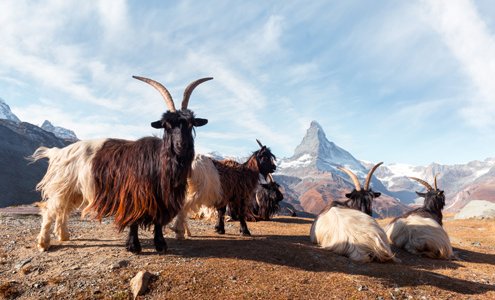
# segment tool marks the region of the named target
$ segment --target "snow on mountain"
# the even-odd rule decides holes
[[[374,164],[362,163],[355,158],[347,151],[328,140],[323,129],[316,121],[312,121],[306,133],[301,142],[296,148],[293,156],[279,161],[275,179],[284,187],[286,201],[298,209],[316,214],[332,200],[345,200],[345,193],[351,191],[354,186],[349,176],[338,169],[341,165],[352,171],[363,181],[369,170]],[[409,208],[397,201],[380,181],[373,177],[371,183],[373,190],[382,192],[382,196],[376,201],[373,209],[375,215],[383,217],[398,215]]]
[[[0,99],[0,119],[5,119],[13,121],[17,123],[19,123],[21,122],[19,118],[14,114],[12,112],[8,104],[1,98]]]
[[[294,175],[302,177],[311,173],[320,172],[340,172],[336,167],[343,166],[353,171],[359,176],[365,176],[366,171],[362,164],[348,152],[327,139],[326,135],[320,124],[313,120],[301,142],[296,148],[293,156],[289,158],[280,160],[278,167],[278,174],[289,175]]]
[[[418,166],[396,163],[382,166],[375,172],[375,176],[381,181],[394,196],[398,198],[404,203],[419,203],[423,199],[417,197],[413,191],[423,191],[425,187],[407,177],[416,177],[425,180],[433,185],[435,174],[437,178],[438,187],[446,192],[446,210],[450,209],[457,210],[467,203],[467,201],[473,197],[473,190],[480,190],[480,187],[484,187],[489,186],[488,182],[492,181],[494,176],[491,172],[495,172],[495,158],[489,158],[483,161],[472,161],[466,164],[446,165],[435,163],[425,166]],[[478,194],[482,194],[486,196],[488,193],[479,191]],[[495,199],[495,195],[484,199]]]
[[[62,127],[52,125],[48,120],[45,120],[41,127],[42,129],[52,133],[56,136],[65,140],[72,141],[77,141],[78,139],[74,132],[72,130],[66,129]]]

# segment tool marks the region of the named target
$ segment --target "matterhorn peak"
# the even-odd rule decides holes
[[[348,152],[327,139],[326,135],[321,125],[316,121],[312,121],[301,142],[296,148],[294,154],[291,158],[282,160],[279,165],[280,169],[280,173],[307,173],[313,171],[324,171],[331,172],[335,171],[337,166],[344,166],[350,168],[355,171],[364,171],[364,167]]]

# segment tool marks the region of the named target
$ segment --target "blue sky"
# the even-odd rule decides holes
[[[325,130],[328,138],[362,160],[424,164],[435,162],[453,164],[495,156],[495,6],[492,1],[148,1],[36,1],[6,0],[0,2],[0,95],[23,121],[40,124],[46,119],[59,126],[73,129],[80,138],[115,137],[133,139],[148,135],[162,135],[148,124],[158,118],[165,109],[164,102],[155,90],[130,76],[139,74],[162,82],[179,103],[185,85],[198,78],[212,75],[215,79],[199,86],[191,96],[190,108],[200,117],[209,118],[209,124],[197,129],[196,146],[198,152],[216,151],[226,155],[244,156],[257,149],[256,137],[269,146],[278,157],[290,157],[312,120],[318,121]]]

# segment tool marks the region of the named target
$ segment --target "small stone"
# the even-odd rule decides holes
[[[119,261],[113,264],[110,268],[112,270],[121,268],[126,267],[129,265],[129,261],[127,260],[123,260]]]
[[[130,284],[132,292],[135,300],[138,295],[141,295],[145,293],[147,289],[149,283],[149,279],[153,276],[149,272],[145,271],[139,271],[135,277],[131,279]]]
[[[368,289],[369,288],[365,285],[359,285],[358,287],[358,291],[367,291]]]
[[[31,257],[26,259],[25,259],[19,262],[15,265],[15,269],[18,270],[22,268],[23,266],[32,261],[33,258]]]
[[[79,270],[80,268],[80,266],[76,266],[78,265],[74,266],[70,269],[75,270]]]
[[[474,241],[476,242],[472,242],[471,245],[475,247],[481,247],[481,243],[478,241]]]

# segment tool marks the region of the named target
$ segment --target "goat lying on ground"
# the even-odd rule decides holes
[[[373,260],[381,262],[390,261],[398,261],[394,256],[388,244],[385,232],[371,216],[372,212],[372,200],[382,194],[373,191],[369,186],[373,172],[383,163],[379,163],[370,170],[362,190],[357,176],[349,170],[342,168],[338,168],[350,176],[355,186],[354,190],[345,196],[350,199],[344,202],[334,201],[328,204],[319,214],[312,225],[310,233],[310,238],[312,242],[335,253],[349,257],[352,260],[360,262],[369,262]]]
[[[231,206],[239,216],[239,220],[241,225],[240,231],[242,235],[250,235],[244,216],[246,208],[246,204],[251,200],[258,185],[259,174],[265,177],[270,173],[274,172],[276,168],[275,161],[275,156],[271,153],[270,149],[263,145],[258,141],[260,148],[251,155],[246,162],[242,164],[231,160],[226,160],[218,161],[202,155],[197,156],[193,163],[184,209],[180,212],[172,229],[176,232],[176,237],[180,239],[184,238],[185,233],[190,235],[187,225],[187,214],[192,211],[198,210],[201,205],[216,208],[218,213],[218,220],[215,229],[218,234],[225,234],[224,223],[224,217],[227,205]],[[220,186],[220,190],[214,188]]]
[[[455,258],[449,238],[442,226],[442,210],[445,204],[445,200],[444,191],[437,188],[437,179],[435,175],[434,184],[435,188],[433,188],[426,182],[418,178],[410,177],[410,178],[419,182],[427,188],[427,193],[416,193],[421,197],[425,198],[423,206],[394,219],[385,228],[386,233],[391,244],[404,249],[413,254],[421,254],[431,258],[446,259],[451,259]]]
[[[187,108],[191,93],[199,84],[213,78],[205,78],[194,81],[185,90],[181,110],[177,111],[171,96],[165,87],[154,80],[133,76],[137,79],[146,82],[158,90],[165,100],[168,108],[160,120],[152,123],[153,128],[164,128],[163,138],[147,137],[134,141],[111,139],[80,141],[61,149],[39,147],[31,157],[32,161],[49,158],[48,172],[37,186],[46,202],[42,206],[42,227],[37,239],[37,245],[40,251],[48,250],[50,243],[50,226],[55,221],[55,233],[60,240],[69,240],[67,222],[70,212],[78,207],[84,207],[82,217],[89,212],[94,213],[98,219],[105,217],[114,216],[117,229],[121,231],[127,226],[131,226],[126,246],[127,250],[138,254],[141,250],[138,234],[138,226],[149,227],[154,223],[154,244],[157,252],[164,252],[167,247],[161,227],[171,221],[182,207],[186,190],[187,179],[194,156],[194,141],[192,131],[194,127],[206,125],[207,120],[195,117],[193,112]]]

